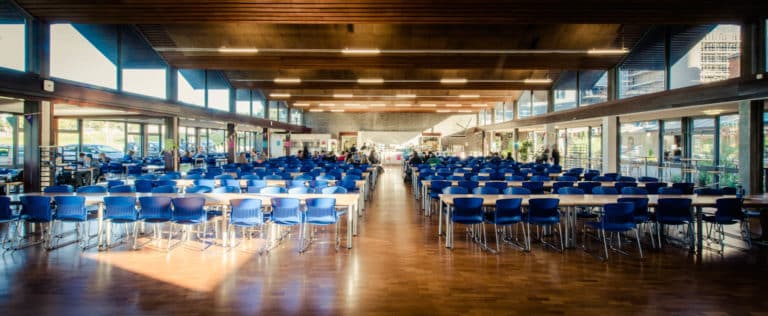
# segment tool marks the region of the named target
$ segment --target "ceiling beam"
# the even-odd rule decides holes
[[[552,84],[528,84],[521,82],[468,82],[465,84],[442,84],[438,81],[425,82],[416,80],[409,82],[405,81],[399,82],[386,82],[379,84],[360,84],[354,81],[347,82],[321,81],[303,81],[298,84],[277,84],[270,80],[258,81],[241,81],[229,78],[234,88],[245,88],[271,90],[277,90],[289,88],[294,89],[390,89],[394,90],[415,89],[432,89],[439,90],[443,89],[458,90],[543,90],[548,89]]]

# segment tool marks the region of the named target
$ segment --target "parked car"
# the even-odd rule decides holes
[[[123,152],[113,147],[107,145],[97,144],[82,144],[80,149],[78,153],[77,145],[72,145],[64,146],[63,151],[66,153],[75,153],[74,157],[75,161],[79,152],[83,152],[87,154],[91,154],[94,159],[97,159],[99,154],[103,153],[112,160],[121,160],[124,156]],[[71,155],[65,155],[65,159],[70,160],[72,159]]]

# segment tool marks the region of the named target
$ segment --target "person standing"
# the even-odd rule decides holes
[[[552,148],[551,154],[551,158],[553,162],[554,165],[559,165],[560,163],[560,155],[559,150],[558,150],[556,145],[553,145]]]

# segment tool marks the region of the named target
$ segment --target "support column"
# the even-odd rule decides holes
[[[173,154],[173,171],[179,171],[179,121],[178,117],[164,117],[164,126],[166,138],[164,141],[165,146],[165,150],[170,150]]]
[[[144,123],[143,123],[141,124],[140,125],[140,132],[142,152],[142,157],[148,157],[149,155],[149,138],[148,140],[149,125]]]
[[[229,163],[234,163],[236,160],[236,149],[237,135],[235,127],[236,127],[234,123],[227,123],[227,142],[226,140],[227,148],[227,158]]]
[[[21,118],[25,121],[23,145],[26,149],[24,157],[24,192],[38,192],[41,190],[40,181],[40,146],[46,146],[50,145],[51,123],[52,119],[50,102],[44,101],[24,101],[24,116]]]
[[[519,140],[519,129],[515,128],[513,131],[513,141],[514,147],[513,153],[515,161],[519,161],[519,159],[518,152],[520,147]]]
[[[763,130],[763,112],[764,100],[755,100],[753,101],[741,101],[739,104],[739,175],[741,184],[748,194],[753,194],[762,193],[763,170],[762,166],[763,158],[763,143],[764,139]]]
[[[545,133],[545,144],[546,148],[548,148],[555,144],[557,140],[557,136],[554,124],[546,124],[544,125]]]
[[[602,145],[603,153],[602,160],[603,172],[617,172],[618,168],[619,147],[618,138],[618,116],[611,116],[602,118]]]

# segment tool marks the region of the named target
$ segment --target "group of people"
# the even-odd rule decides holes
[[[538,163],[546,163],[551,161],[553,165],[560,165],[560,153],[556,145],[551,145],[551,152],[549,147],[545,147],[542,153],[534,160]]]

